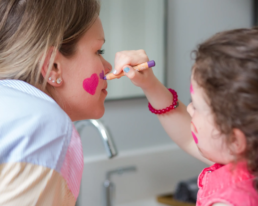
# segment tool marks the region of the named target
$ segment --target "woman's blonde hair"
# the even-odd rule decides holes
[[[99,13],[100,6],[98,0],[1,0],[0,5],[0,79],[17,79],[25,81],[33,85],[44,85],[46,82],[41,74],[41,69],[50,48],[53,46],[54,50],[51,56],[47,76],[50,70],[56,51],[59,50],[64,56],[68,57],[74,54],[76,49],[76,44],[84,33],[87,31]]]

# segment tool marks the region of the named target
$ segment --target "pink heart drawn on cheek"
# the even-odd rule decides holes
[[[83,82],[83,87],[85,91],[92,95],[94,95],[99,82],[99,78],[97,74],[95,73],[93,74],[92,74],[90,78],[86,78]]]

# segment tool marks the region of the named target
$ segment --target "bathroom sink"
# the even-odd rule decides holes
[[[116,158],[108,159],[105,154],[104,156],[84,157],[84,167],[81,185],[80,196],[79,194],[77,206],[91,205],[98,206],[102,206],[106,204],[109,198],[106,197],[104,191],[104,183],[107,178],[108,172],[116,170],[119,168],[127,168],[136,167],[135,171],[111,175],[110,180],[114,186],[112,194],[108,196],[113,200],[115,206],[165,206],[164,204],[157,202],[156,198],[160,195],[165,194],[173,193],[178,182],[190,178],[196,177],[203,168],[208,166],[187,154],[175,145],[162,145],[151,148],[146,148],[138,150],[124,152],[120,152]]]

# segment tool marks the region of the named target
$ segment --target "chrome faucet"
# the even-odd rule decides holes
[[[103,141],[105,148],[109,158],[112,158],[118,154],[118,153],[113,140],[111,136],[109,131],[108,130],[100,120],[88,119],[90,120],[83,120],[75,122],[74,123],[75,126],[79,133],[80,135],[82,130],[85,126],[92,125],[97,128]]]
[[[106,175],[106,181],[105,179],[103,186],[104,186],[105,204],[103,205],[108,206],[113,206],[113,202],[114,198],[113,199],[114,193],[114,185],[111,181],[111,176],[115,174],[122,174],[126,172],[129,172],[136,171],[136,167],[134,166],[128,166],[130,167],[117,168],[119,169],[112,170],[107,172]]]

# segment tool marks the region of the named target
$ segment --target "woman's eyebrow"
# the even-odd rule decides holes
[[[101,38],[97,40],[105,41],[103,42],[105,43],[106,42],[105,38]]]

